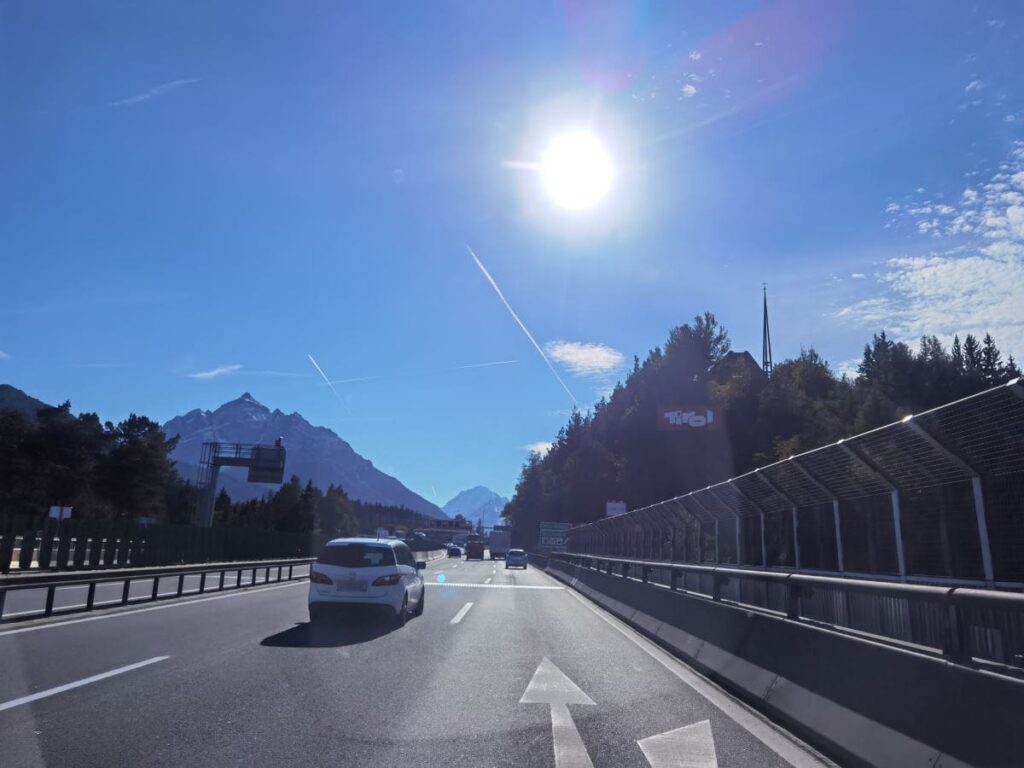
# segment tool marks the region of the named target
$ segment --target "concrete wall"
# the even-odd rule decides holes
[[[845,765],[949,767],[961,765],[992,766],[1024,766],[1024,681],[956,665],[935,657],[693,596],[552,560],[547,571],[631,624]]]

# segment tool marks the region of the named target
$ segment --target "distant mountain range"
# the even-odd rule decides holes
[[[33,420],[36,418],[36,413],[39,408],[47,407],[47,404],[30,396],[20,389],[7,384],[0,384],[0,409],[11,409],[19,412]]]
[[[458,514],[475,524],[481,520],[484,527],[488,528],[502,522],[501,512],[507,504],[509,500],[483,486],[476,486],[459,493],[445,504],[442,508],[447,515],[453,518]]]
[[[296,474],[304,482],[311,480],[322,489],[333,483],[342,486],[349,497],[364,501],[404,507],[430,517],[443,519],[448,516],[437,506],[410,490],[395,478],[379,470],[330,429],[313,426],[298,413],[286,414],[276,409],[272,411],[247,393],[211,411],[197,409],[167,421],[162,430],[170,437],[179,436],[179,442],[172,456],[181,475],[189,479],[196,478],[202,443],[208,441],[271,444],[280,436],[286,449],[285,479]],[[274,486],[246,483],[244,471],[225,468],[220,472],[221,484],[235,500],[257,498]]]

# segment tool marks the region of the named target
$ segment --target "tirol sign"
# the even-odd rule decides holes
[[[722,427],[721,413],[719,409],[709,405],[702,404],[658,408],[657,429],[661,431],[716,431]]]

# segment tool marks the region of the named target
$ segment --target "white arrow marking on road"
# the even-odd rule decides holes
[[[594,705],[593,701],[545,656],[534,674],[519,703],[541,703],[550,705],[554,750],[555,768],[594,768],[567,706],[571,704]]]
[[[652,768],[717,768],[718,766],[713,737],[709,720],[705,720],[697,723],[682,727],[640,740],[638,744]]]

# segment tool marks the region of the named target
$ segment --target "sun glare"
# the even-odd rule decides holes
[[[575,131],[557,136],[550,143],[541,160],[540,171],[545,189],[556,204],[569,210],[583,210],[593,207],[606,196],[610,188],[614,174],[612,163],[601,142],[588,131]]]

